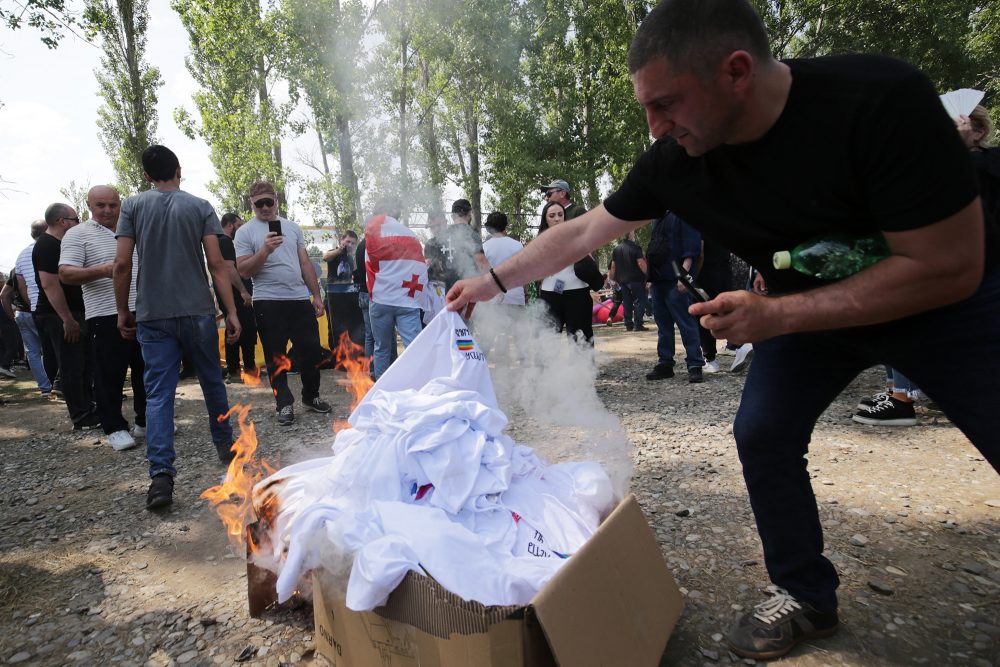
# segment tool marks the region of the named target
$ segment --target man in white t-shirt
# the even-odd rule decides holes
[[[119,451],[134,447],[136,442],[122,413],[122,392],[127,371],[130,367],[136,425],[133,434],[143,437],[145,433],[146,394],[143,381],[144,365],[140,345],[135,339],[125,340],[117,327],[117,314],[112,273],[117,246],[115,235],[121,207],[120,195],[114,187],[100,184],[90,189],[87,196],[87,205],[91,212],[91,219],[68,230],[62,241],[59,263],[59,278],[63,283],[82,286],[87,331],[93,360],[94,394],[101,425],[111,447]],[[130,311],[135,312],[137,270],[132,275],[128,304]],[[133,250],[133,265],[138,265],[137,254]]]
[[[32,244],[24,248],[18,255],[14,269],[16,290],[21,297],[22,303],[26,310],[18,309],[15,314],[15,320],[21,335],[32,373],[39,390],[43,396],[49,396],[58,378],[58,362],[54,351],[48,341],[41,336],[36,325],[33,315],[38,303],[38,287],[35,281],[32,253],[35,241],[46,232],[47,226],[44,220],[35,220],[31,225]]]
[[[315,269],[307,253],[303,234],[299,226],[279,215],[276,189],[270,182],[258,181],[250,186],[249,197],[256,216],[239,228],[234,238],[238,271],[243,277],[252,278],[254,312],[268,370],[268,379],[275,394],[279,425],[291,425],[294,420],[294,399],[287,383],[287,371],[291,366],[286,356],[289,339],[293,345],[302,383],[302,403],[315,412],[328,413],[332,407],[319,397],[320,379],[319,365],[323,356],[316,319],[326,313]]]
[[[497,266],[522,250],[524,245],[506,234],[508,219],[505,213],[493,212],[487,218],[485,225],[486,229],[490,236],[483,244],[483,251],[490,266]],[[524,287],[509,288],[506,293],[498,294],[493,303],[522,306],[526,304]]]

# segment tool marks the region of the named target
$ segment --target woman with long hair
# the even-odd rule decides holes
[[[588,285],[576,275],[573,264],[543,279],[540,286],[540,297],[546,304],[558,331],[564,330],[576,339],[581,334],[586,341],[590,342],[593,338],[592,319],[593,303]],[[567,224],[564,207],[557,202],[551,201],[543,207],[539,229],[539,235],[552,227],[562,224]]]
[[[1000,233],[1000,149],[989,146],[990,136],[993,132],[994,124],[986,108],[978,104],[969,116],[962,116],[955,122],[960,135],[968,148],[977,172],[984,211],[987,235]]]

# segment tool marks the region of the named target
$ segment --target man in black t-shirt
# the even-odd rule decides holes
[[[64,396],[74,430],[87,430],[101,426],[93,404],[90,347],[87,343],[85,312],[81,286],[59,282],[59,264],[62,239],[69,229],[79,224],[80,220],[75,210],[67,204],[56,203],[49,206],[45,211],[46,233],[39,237],[32,250],[32,260],[38,292],[38,304],[34,314],[39,334],[50,341],[58,359]]]
[[[983,217],[969,156],[927,77],[904,63],[871,55],[780,61],[773,59],[760,17],[746,0],[663,0],[643,21],[628,52],[634,88],[656,143],[640,157],[620,188],[601,205],[575,222],[547,232],[489,275],[457,283],[448,295],[448,308],[458,310],[498,294],[497,281],[510,288],[547,274],[670,209],[763,272],[770,296],[744,291],[726,292],[689,308],[716,337],[751,342],[755,352],[733,429],[770,579],[777,585],[772,598],[739,617],[728,637],[731,650],[746,658],[767,659],[782,656],[803,640],[831,635],[837,630],[837,571],[823,555],[823,535],[805,458],[815,421],[859,372],[877,363],[886,362],[912,378],[968,437],[995,469],[1000,468],[1000,314],[1000,272],[995,265],[995,249],[984,241]],[[885,236],[891,255],[842,281],[824,282],[790,270],[774,270],[771,256],[814,237],[841,232]],[[970,357],[981,363],[975,374],[957,372]]]
[[[226,384],[243,382],[240,367],[240,356],[242,352],[243,372],[251,376],[259,377],[255,356],[257,337],[257,330],[255,316],[252,304],[252,280],[241,277],[236,267],[236,254],[233,237],[244,221],[235,213],[225,213],[220,220],[224,234],[218,236],[220,254],[226,263],[236,311],[242,328],[239,340],[232,343],[225,341],[225,352],[227,372]],[[225,316],[225,310],[218,286],[214,286],[218,303]]]
[[[643,324],[647,303],[646,283],[647,279],[647,265],[641,246],[635,242],[635,231],[630,231],[620,242],[613,251],[608,273],[608,279],[615,282],[620,286],[622,302],[624,306],[624,323],[627,330],[644,331],[648,330]]]

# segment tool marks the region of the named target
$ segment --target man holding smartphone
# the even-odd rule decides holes
[[[250,185],[249,198],[256,216],[237,230],[234,240],[239,274],[253,280],[253,307],[267,365],[269,381],[274,391],[279,425],[290,425],[294,422],[293,396],[287,385],[287,373],[290,363],[284,363],[288,342],[292,341],[295,350],[302,383],[302,402],[311,410],[322,413],[330,412],[331,406],[319,397],[320,375],[318,367],[323,355],[316,319],[325,313],[315,269],[306,251],[304,236],[299,226],[279,215],[276,189],[270,182],[258,181]]]

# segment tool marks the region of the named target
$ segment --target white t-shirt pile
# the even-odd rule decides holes
[[[273,553],[264,556],[277,562],[279,601],[291,597],[303,572],[320,567],[334,554],[351,559],[346,604],[353,610],[369,610],[383,603],[409,570],[427,574],[460,597],[490,605],[526,604],[586,541],[615,502],[610,480],[598,462],[546,464],[528,447],[517,444],[502,433],[508,418],[499,410],[484,357],[463,320],[453,312],[442,311],[376,383],[348,420],[352,426],[337,433],[331,457],[308,461],[282,469],[255,487],[255,503],[263,493],[278,493],[278,513],[270,528]]]

